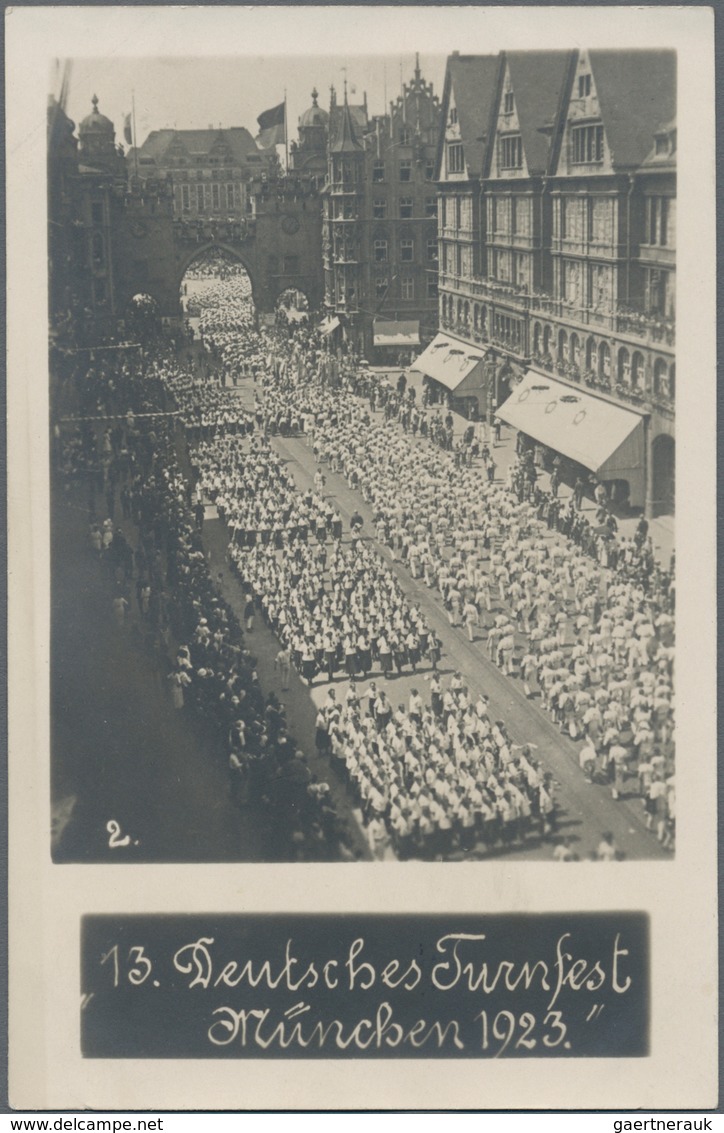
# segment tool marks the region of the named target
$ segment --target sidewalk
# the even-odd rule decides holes
[[[675,516],[668,515],[649,520],[649,532],[657,559],[663,570],[668,570],[675,543]],[[516,429],[503,424],[500,443],[492,445],[496,467],[496,479],[504,479],[515,458]],[[640,515],[624,516],[616,513],[620,536],[633,539]],[[420,372],[406,372],[407,388],[415,388],[418,407],[421,402],[423,382]],[[454,424],[453,429],[456,441],[461,437],[470,424],[466,418],[453,411]],[[398,368],[369,367],[376,373],[387,376],[394,387],[402,371]],[[596,510],[595,502],[585,497],[581,511],[592,520]],[[573,491],[568,485],[560,484],[558,496],[566,504]],[[550,475],[543,471],[540,475],[540,485],[544,491],[549,491]],[[443,406],[433,406],[432,411],[443,410]]]

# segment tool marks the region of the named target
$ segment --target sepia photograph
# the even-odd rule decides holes
[[[675,692],[676,51],[568,48],[471,54],[284,58],[57,60],[48,110],[48,172],[52,578],[52,832],[54,861],[286,861],[290,862],[671,859],[676,841]]]
[[[570,6],[331,5],[17,7],[7,13],[10,1104],[17,1109],[120,1111],[666,1109],[717,1101],[715,102],[713,16],[707,8]]]

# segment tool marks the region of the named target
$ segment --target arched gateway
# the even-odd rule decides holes
[[[242,223],[218,221],[191,223],[174,219],[170,208],[153,208],[141,199],[130,202],[124,211],[121,223],[123,228],[115,250],[116,307],[123,310],[136,293],[148,294],[157,302],[162,319],[175,321],[182,317],[179,297],[181,282],[190,265],[203,254],[216,250],[240,262],[250,277],[255,308],[259,314],[274,314],[279,295],[291,288],[306,295],[311,312],[322,305],[324,286],[321,253],[321,205],[317,193],[287,192],[285,178],[278,193],[261,192],[254,198],[255,214]]]

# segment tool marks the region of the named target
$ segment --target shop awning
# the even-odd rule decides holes
[[[485,358],[485,352],[474,348],[462,341],[445,334],[438,334],[426,349],[414,362],[412,368],[423,373],[444,385],[449,390],[460,396],[482,390],[485,386],[485,379],[482,364]]]
[[[400,321],[375,319],[373,323],[373,345],[378,346],[396,346],[405,347],[416,346],[420,344],[419,327],[419,320],[404,320]]]
[[[602,479],[626,479],[631,484],[631,501],[643,488],[644,452],[644,415],[635,411],[619,406],[534,371],[528,371],[511,395],[496,411],[499,418],[550,448],[586,467]]]
[[[326,318],[321,324],[320,329],[322,337],[326,337],[334,331],[340,324],[340,320],[336,316]]]

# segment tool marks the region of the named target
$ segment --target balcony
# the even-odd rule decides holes
[[[574,363],[555,359],[549,354],[532,353],[531,362],[539,369],[568,384],[584,386],[612,400],[624,401],[637,408],[650,413],[657,409],[673,414],[675,406],[674,396],[666,391],[634,387],[609,375],[600,374],[593,370],[580,368]]]
[[[358,183],[349,180],[330,182],[329,189],[332,195],[354,195],[360,193],[360,187]]]
[[[675,320],[660,315],[635,311],[621,306],[616,311],[587,307],[542,293],[530,293],[522,287],[493,280],[464,278],[441,271],[439,281],[440,287],[457,291],[470,297],[504,305],[519,313],[529,313],[534,316],[550,318],[580,327],[633,338],[652,349],[675,347]]]

